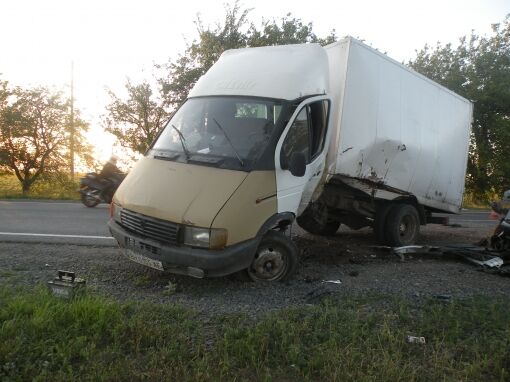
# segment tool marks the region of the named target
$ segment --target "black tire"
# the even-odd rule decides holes
[[[387,244],[386,235],[386,222],[388,215],[394,204],[389,203],[385,203],[378,207],[376,213],[374,220],[373,225],[374,234],[378,243],[383,244]]]
[[[385,224],[385,238],[388,245],[395,247],[410,245],[415,243],[419,235],[420,223],[419,215],[417,209],[413,206],[409,204],[395,204],[388,213]]]
[[[292,240],[280,232],[274,231],[269,231],[262,239],[258,247],[252,263],[246,271],[251,280],[259,282],[267,282],[284,281],[290,278],[296,270],[298,262],[298,249]]]
[[[87,207],[92,208],[98,205],[100,201],[95,198],[88,196],[85,194],[81,194],[81,202]]]

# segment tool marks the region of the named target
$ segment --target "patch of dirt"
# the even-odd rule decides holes
[[[349,295],[364,295],[374,293],[382,295],[397,295],[411,299],[463,297],[475,295],[510,295],[510,279],[483,272],[477,267],[460,259],[429,254],[406,256],[404,261],[394,255],[377,248],[371,230],[352,231],[341,228],[335,236],[327,238],[307,234],[296,227],[293,231],[295,240],[301,252],[299,268],[293,279],[286,283],[266,284],[240,281],[233,277],[200,279],[164,273],[141,266],[128,260],[115,248],[55,244],[21,243],[0,243],[0,283],[34,285],[46,282],[54,278],[58,270],[62,269],[76,272],[78,276],[86,279],[88,289],[121,301],[149,301],[159,303],[178,303],[208,315],[237,312],[242,312],[254,316],[287,307],[316,303],[326,296],[338,298]],[[449,245],[453,243],[471,244],[489,233],[474,227],[428,226],[422,229],[420,244],[433,245]]]

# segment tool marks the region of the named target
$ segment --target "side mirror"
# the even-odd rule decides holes
[[[296,152],[291,155],[289,166],[289,170],[293,176],[300,177],[304,176],[306,171],[306,159],[305,155],[301,152]]]

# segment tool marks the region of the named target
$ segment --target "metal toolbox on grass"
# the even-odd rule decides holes
[[[82,294],[85,289],[85,280],[80,278],[76,277],[74,272],[59,270],[57,277],[53,280],[48,282],[48,287],[54,296],[62,298],[71,299],[78,295]]]

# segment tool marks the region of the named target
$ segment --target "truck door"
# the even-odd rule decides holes
[[[298,216],[306,207],[311,200],[312,195],[322,177],[325,166],[326,151],[325,142],[329,116],[329,100],[323,97],[314,97],[305,101],[298,106],[277,145],[275,156],[278,208],[278,212],[293,212]],[[294,176],[289,169],[291,159],[294,153],[300,153],[305,157],[306,169],[303,176]]]

